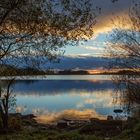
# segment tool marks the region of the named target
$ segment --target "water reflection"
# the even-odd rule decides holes
[[[115,76],[113,77],[115,84],[116,85],[119,92],[120,92],[117,97],[116,100],[117,101],[119,100],[121,103],[123,107],[124,111],[125,111],[129,114],[130,114],[134,117],[139,117],[140,115],[140,75],[138,74],[134,74],[136,75],[129,74],[131,75],[121,75]]]
[[[50,113],[48,112],[47,114],[43,115],[37,117],[36,120],[42,123],[55,123],[59,120],[65,119],[68,120],[88,120],[89,118],[93,118],[106,119],[106,117],[97,113],[95,110],[87,109],[82,111],[73,109],[68,109],[70,110],[66,110],[58,112],[52,112],[54,113],[50,112]]]
[[[17,101],[16,102],[17,106],[16,107],[15,112],[19,112],[23,114],[27,114],[32,113],[38,116],[37,119],[41,121],[42,122],[54,122],[59,119],[61,118],[82,119],[86,119],[92,117],[103,119],[105,119],[107,115],[114,115],[113,111],[114,109],[114,105],[113,100],[116,95],[115,90],[114,91],[115,86],[110,79],[106,79],[100,80],[102,79],[86,80],[72,80],[66,79],[64,80],[16,80],[13,85],[13,92],[14,94],[15,92]],[[115,105],[116,108],[120,108],[120,104],[118,101]]]
[[[101,80],[92,81],[92,80],[89,81],[85,80],[36,80],[34,81],[26,80],[24,81],[17,81],[15,85],[15,92],[18,94],[25,94],[25,96],[28,92],[28,95],[32,95],[32,94],[40,96],[42,95],[49,94],[53,95],[58,94],[68,94],[69,92],[73,92],[78,91],[78,94],[81,91],[89,92],[98,91],[102,91],[110,89],[112,90],[114,89],[114,85],[111,81],[105,80],[101,81]]]

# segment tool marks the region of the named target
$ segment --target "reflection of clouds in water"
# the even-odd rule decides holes
[[[93,99],[86,99],[85,102],[85,104],[94,104],[95,102],[95,100]]]
[[[89,92],[85,90],[80,90],[82,91],[78,92],[78,95],[81,97],[85,98],[86,97],[90,97],[92,93],[93,92]],[[71,93],[72,96],[76,96],[77,94],[77,92],[75,92]]]
[[[110,90],[91,92],[86,92],[83,90],[78,93],[75,91],[69,93],[63,94],[57,94],[56,96],[52,95],[53,96],[49,95],[41,96],[38,98],[30,96],[21,96],[21,95],[17,97],[17,104],[21,106],[22,105],[26,105],[28,106],[28,110],[25,111],[24,114],[31,113],[39,115],[44,113],[44,111],[48,109],[48,111],[56,111],[56,112],[65,110],[70,109],[76,109],[80,110],[89,109],[94,109],[98,112],[100,111],[101,115],[103,111],[107,112],[107,110],[105,109],[111,109],[113,113],[113,110],[114,106],[119,106],[118,102],[114,104],[113,101],[113,94],[116,94],[112,91],[114,90]],[[102,108],[102,112],[101,110]],[[46,111],[45,113],[47,113]],[[104,112],[103,114],[105,114]],[[107,114],[109,113],[105,113]]]
[[[32,108],[32,113],[35,115],[37,115],[49,113],[49,112],[50,111],[39,108],[34,108],[33,110]]]
[[[77,103],[76,108],[80,109],[84,108],[84,104],[82,103]]]
[[[27,107],[25,106],[17,106],[15,110],[17,114],[18,113],[23,113],[27,111]]]
[[[72,109],[70,110],[66,110],[59,112],[55,112],[49,113],[42,115],[39,116],[35,119],[39,122],[44,123],[53,123],[58,121],[59,120],[63,119],[78,120],[88,120],[90,118],[94,118],[105,119],[107,118],[99,114],[94,110],[91,110],[89,109],[81,111]]]
[[[95,108],[104,108],[113,107],[114,105],[113,98],[113,94],[114,94],[112,90],[106,90],[108,91],[99,92],[101,91],[90,93],[84,93],[86,94],[82,93],[80,94],[84,99],[85,97],[84,102],[77,103],[77,106],[75,107],[80,108],[85,108],[86,105],[92,105],[94,109]],[[118,101],[115,105],[115,106],[119,106],[120,103]]]
[[[94,80],[84,81],[75,80],[68,81],[70,80],[60,80],[40,81],[29,84],[24,81],[17,82],[15,86],[14,92],[17,93],[17,105],[22,106],[27,105],[29,109],[23,110],[25,109],[17,108],[18,112],[25,112],[22,114],[27,114],[32,113],[38,116],[46,114],[49,115],[48,119],[53,118],[55,118],[51,116],[63,116],[65,110],[83,110],[92,109],[96,109],[94,110],[101,113],[99,114],[112,114],[114,105],[113,103],[114,91],[113,92],[114,87],[111,81],[107,80],[99,81],[95,79]],[[77,111],[76,114],[78,114]],[[54,113],[49,113],[52,112]]]
[[[29,114],[31,113],[35,115],[38,115],[45,114],[49,113],[49,111],[42,108],[34,108],[30,110],[31,109],[26,106],[18,106],[15,108],[15,112],[18,113],[26,114],[27,111]]]

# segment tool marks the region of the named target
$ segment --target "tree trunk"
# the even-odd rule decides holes
[[[5,114],[3,120],[3,127],[6,131],[8,128],[8,116],[9,115]]]

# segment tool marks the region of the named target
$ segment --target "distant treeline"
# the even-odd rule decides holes
[[[17,68],[7,65],[1,65],[0,74],[0,76],[14,76],[29,75],[41,75],[45,74],[45,72],[40,70],[28,67],[29,68]]]
[[[140,74],[140,70],[136,71],[130,70],[132,69],[128,70],[128,69],[114,71],[110,70],[105,70],[98,73],[92,73],[92,74],[90,73],[86,70],[46,70],[46,71],[35,69],[37,68],[29,68],[31,67],[23,68],[17,68],[7,65],[1,65],[0,68],[1,66],[0,72],[0,76],[20,76],[25,75],[23,76],[30,75],[92,75],[97,74],[95,75],[105,74],[103,75],[111,74],[116,75],[114,74],[125,75],[135,75]]]

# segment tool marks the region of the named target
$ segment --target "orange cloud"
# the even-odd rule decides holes
[[[99,17],[98,20],[97,24],[95,25],[93,29],[94,31],[94,37],[92,38],[96,38],[99,34],[111,32],[112,30],[116,28],[123,29],[131,29],[131,26],[130,21],[128,16],[128,12],[127,11],[124,11],[117,13],[113,15],[103,16]]]

